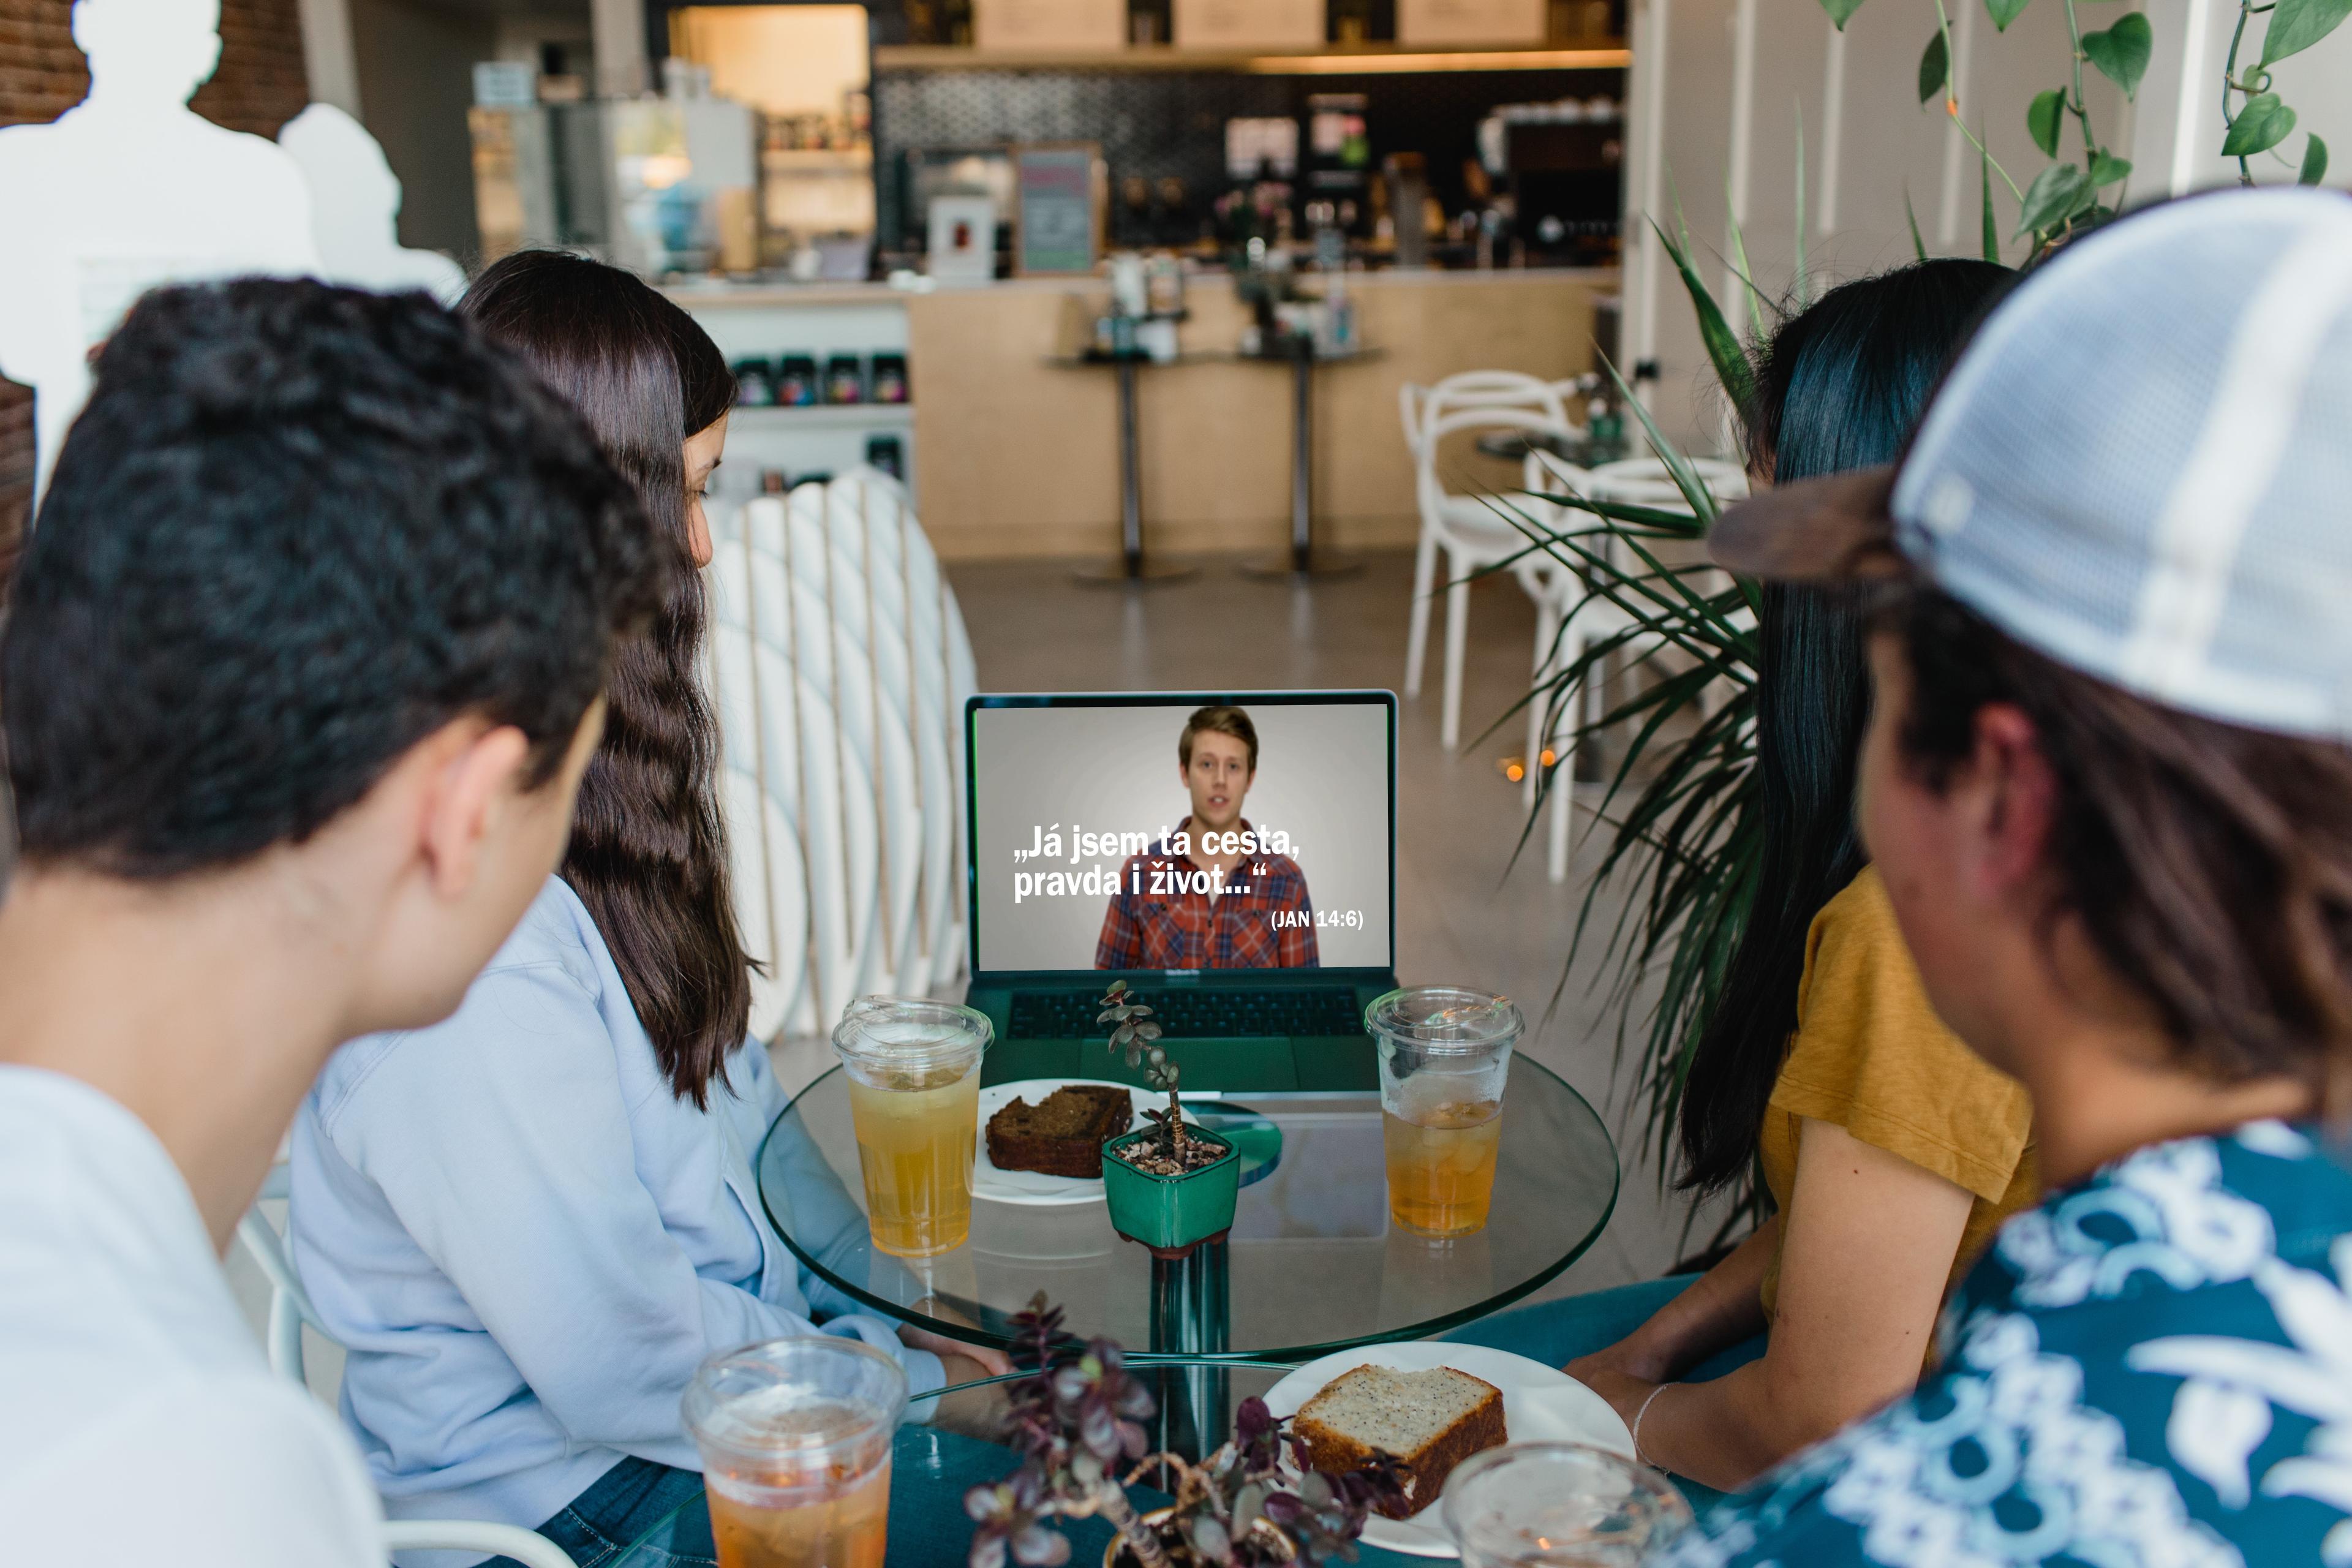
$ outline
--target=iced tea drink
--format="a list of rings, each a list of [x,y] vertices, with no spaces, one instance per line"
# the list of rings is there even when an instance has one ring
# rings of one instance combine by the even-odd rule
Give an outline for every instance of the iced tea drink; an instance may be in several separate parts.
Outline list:
[[[744,1347],[706,1361],[685,1399],[686,1424],[702,1456],[710,1520],[720,1568],[881,1568],[886,1554],[892,1434],[907,1403],[908,1384],[896,1361],[861,1342],[815,1335]]]
[[[709,1515],[719,1568],[882,1568],[886,1552],[890,1467],[887,1458],[877,1468],[857,1478],[706,1476]],[[775,1479],[797,1483],[774,1486]]]
[[[932,1080],[945,1075],[898,1074],[898,1081],[869,1086],[852,1077],[849,1095],[873,1243],[879,1250],[901,1257],[929,1257],[961,1245],[969,1236],[978,1111],[979,1073],[975,1068],[943,1084]]]
[[[875,996],[852,1004],[832,1037],[845,1070],[872,1242],[878,1250],[902,1257],[927,1258],[960,1247],[970,1236],[972,1171],[977,1142],[979,1068],[992,1030],[986,1017],[974,1010],[919,998]]]
[[[1524,1023],[1508,998],[1451,987],[1421,987],[1389,993],[1366,1009],[1366,1025],[1379,1050],[1385,1163],[1391,1224],[1405,1231],[1435,1237],[1465,1237],[1481,1231],[1488,1221],[1501,1138],[1503,1101],[1512,1048]]]
[[[1469,1101],[1443,1100],[1416,1112],[1417,1121],[1383,1109],[1383,1139],[1391,1216],[1393,1224],[1416,1234],[1439,1237],[1469,1235],[1481,1230],[1487,1221],[1500,1140],[1501,1107],[1498,1100]]]

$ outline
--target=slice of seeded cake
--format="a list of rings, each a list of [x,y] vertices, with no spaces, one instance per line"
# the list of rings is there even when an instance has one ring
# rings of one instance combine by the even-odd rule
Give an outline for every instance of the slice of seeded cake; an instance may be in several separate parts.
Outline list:
[[[1299,1409],[1292,1429],[1307,1442],[1312,1468],[1340,1474],[1362,1467],[1378,1449],[1402,1460],[1408,1474],[1405,1503],[1381,1510],[1399,1519],[1417,1514],[1436,1500],[1451,1469],[1473,1454],[1507,1442],[1502,1394],[1493,1384],[1449,1367],[1407,1372],[1365,1364],[1335,1378]]]
[[[1072,1085],[1057,1089],[1034,1106],[1015,1098],[989,1119],[984,1131],[990,1162],[1000,1171],[1025,1171],[1059,1176],[1097,1179],[1102,1175],[1102,1144],[1129,1129],[1132,1119],[1132,1099],[1128,1089],[1115,1086]]]

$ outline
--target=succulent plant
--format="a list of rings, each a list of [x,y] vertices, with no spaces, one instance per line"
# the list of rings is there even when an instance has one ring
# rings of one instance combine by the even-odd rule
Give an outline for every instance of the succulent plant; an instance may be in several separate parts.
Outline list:
[[[1154,1009],[1136,1000],[1125,980],[1113,982],[1101,998],[1097,1024],[1114,1025],[1108,1042],[1112,1053],[1122,1055],[1129,1068],[1142,1070],[1149,1085],[1168,1094],[1167,1110],[1149,1110],[1144,1113],[1161,1128],[1163,1147],[1170,1157],[1181,1165],[1185,1141],[1179,1092],[1180,1069],[1157,1042],[1164,1031],[1150,1020]]]

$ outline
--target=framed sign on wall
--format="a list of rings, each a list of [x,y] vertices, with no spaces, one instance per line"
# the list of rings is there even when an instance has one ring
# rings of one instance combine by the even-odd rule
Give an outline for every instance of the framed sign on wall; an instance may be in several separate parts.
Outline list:
[[[1097,142],[1038,142],[1015,145],[1012,153],[1015,188],[1013,224],[1013,270],[1016,276],[1087,276],[1095,270],[1102,256],[1108,202],[1108,174]]]
[[[1238,48],[1318,48],[1326,39],[1326,0],[1173,0],[1173,42],[1180,47]]]
[[[974,44],[982,50],[1099,50],[1122,48],[1127,45],[1128,6],[1125,0],[973,0]]]
[[[1542,44],[1547,37],[1547,0],[1397,0],[1398,41],[1406,46],[1497,46]]]

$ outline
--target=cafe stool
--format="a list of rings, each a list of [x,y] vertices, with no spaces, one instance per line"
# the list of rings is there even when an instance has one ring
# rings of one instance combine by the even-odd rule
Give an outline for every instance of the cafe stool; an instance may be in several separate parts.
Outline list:
[[[282,1237],[256,1205],[240,1219],[236,1237],[269,1283],[271,1297],[265,1346],[272,1370],[307,1389],[301,1337],[304,1324],[331,1340],[288,1260]],[[384,1538],[391,1552],[445,1549],[508,1557],[528,1568],[578,1568],[574,1559],[561,1547],[535,1531],[484,1521],[387,1521]],[[281,1163],[272,1166],[259,1198],[283,1201],[288,1195],[287,1166]]]

